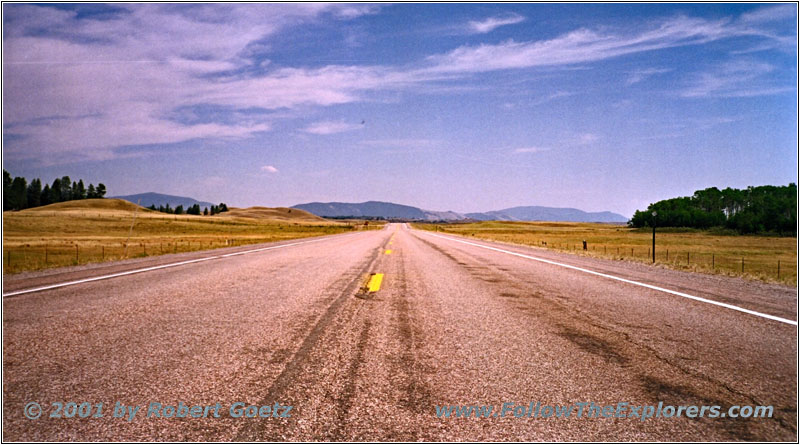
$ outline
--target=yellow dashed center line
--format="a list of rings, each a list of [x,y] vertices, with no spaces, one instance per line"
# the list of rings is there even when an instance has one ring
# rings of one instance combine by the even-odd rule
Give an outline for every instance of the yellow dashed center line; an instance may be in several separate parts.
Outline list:
[[[387,251],[386,249],[385,254],[388,255],[392,253],[392,250],[390,249],[388,250]]]
[[[380,288],[383,278],[384,274],[380,273],[377,273],[372,275],[368,283],[368,288],[369,292],[377,292]]]

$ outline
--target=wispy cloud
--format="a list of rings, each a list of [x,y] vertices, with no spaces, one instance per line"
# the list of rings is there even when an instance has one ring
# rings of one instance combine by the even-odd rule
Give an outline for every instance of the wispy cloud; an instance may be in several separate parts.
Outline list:
[[[4,132],[15,136],[13,147],[6,146],[3,153],[13,159],[106,159],[117,156],[115,149],[121,146],[176,143],[195,139],[248,137],[272,129],[271,116],[257,113],[232,122],[225,120],[198,123],[174,120],[176,109],[211,104],[234,111],[255,109],[274,110],[304,105],[331,105],[356,100],[360,91],[392,84],[392,75],[379,68],[331,66],[314,69],[275,68],[258,74],[269,61],[253,56],[252,45],[284,29],[319,20],[343,20],[374,12],[375,8],[358,5],[231,5],[120,4],[108,14],[81,16],[75,11],[35,5],[4,6]]]
[[[577,94],[573,92],[561,91],[557,91],[553,93],[535,100],[530,104],[535,105],[541,105],[560,98],[572,96]]]
[[[650,24],[648,28],[633,32],[613,32],[606,30],[579,29],[549,40],[519,42],[512,40],[497,44],[483,44],[476,46],[463,46],[449,52],[429,57],[430,71],[454,73],[461,72],[484,72],[497,70],[566,65],[598,61],[620,56],[667,48],[706,43],[726,38],[757,34],[751,26],[730,19],[710,20],[680,16],[662,22]],[[772,37],[762,33],[762,37]]]
[[[549,151],[552,149],[545,147],[532,146],[530,147],[524,147],[515,149],[511,152],[514,154],[538,153]]]
[[[202,139],[246,138],[272,129],[277,115],[268,112],[331,106],[367,100],[377,91],[407,90],[419,93],[470,91],[488,86],[476,83],[473,74],[497,70],[552,66],[562,69],[629,54],[710,42],[731,37],[755,36],[766,44],[794,49],[797,36],[782,36],[766,31],[768,23],[794,16],[793,6],[780,5],[758,9],[739,18],[711,20],[681,16],[627,28],[578,29],[546,40],[515,41],[460,47],[401,66],[371,65],[284,66],[268,59],[275,35],[308,23],[345,20],[376,13],[379,9],[368,4],[256,4],[118,4],[102,15],[80,15],[76,10],[29,4],[5,4],[3,23],[3,104],[6,145],[3,153],[10,159],[106,159],[119,156],[118,147],[152,144],[167,144]],[[787,91],[787,86],[767,83],[744,69],[730,68],[700,75],[680,93],[686,97],[732,96]],[[487,33],[501,26],[521,22],[525,17],[510,14],[469,23],[473,33]],[[308,126],[304,131],[314,134],[332,134],[361,128],[356,124],[324,120]],[[229,118],[177,119],[182,110],[208,106],[219,107]],[[633,84],[655,73],[643,71],[628,78]],[[549,101],[572,93],[557,91],[539,100]]]
[[[629,73],[626,82],[627,85],[632,85],[636,83],[640,82],[652,76],[659,74],[667,73],[673,71],[672,69],[647,68],[649,69],[642,69],[633,71]]]
[[[743,119],[740,117],[713,117],[707,118],[691,119],[689,122],[695,125],[702,130],[708,129],[718,125],[724,125],[740,121]]]
[[[468,29],[470,33],[483,34],[488,33],[501,26],[516,24],[524,21],[526,17],[516,14],[490,17],[480,21],[470,21],[468,24]]]
[[[347,123],[343,121],[321,121],[312,124],[303,129],[304,132],[320,135],[326,135],[358,130],[364,127],[362,125],[358,124]]]
[[[396,139],[390,139],[368,140],[361,141],[361,144],[376,147],[395,147],[393,148],[402,147],[425,147],[430,146],[436,142],[430,139],[415,139],[411,138],[407,139],[401,138]]]
[[[773,82],[764,80],[765,76],[775,71],[775,67],[771,64],[754,60],[735,60],[723,64],[708,71],[695,75],[688,86],[680,92],[681,96],[690,98],[713,97],[748,97],[770,95],[796,91],[794,86],[777,84]]]
[[[274,174],[274,173],[278,173],[279,171],[277,168],[271,165],[264,165],[266,166],[262,166],[260,170],[263,172]]]
[[[740,21],[744,23],[761,23],[785,20],[795,20],[797,17],[797,6],[793,4],[780,4],[761,7],[751,12],[745,13],[740,17]]]

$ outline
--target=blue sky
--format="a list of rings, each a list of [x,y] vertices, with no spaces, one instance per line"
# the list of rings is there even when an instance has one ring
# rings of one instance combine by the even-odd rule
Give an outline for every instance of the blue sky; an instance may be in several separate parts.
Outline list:
[[[312,201],[391,201],[435,210],[486,211],[521,205],[575,207],[590,211],[610,210],[627,216],[657,200],[686,195],[703,188],[797,182],[797,5],[773,4],[235,4],[3,5],[3,164],[12,174],[49,181],[64,175],[106,184],[111,195],[154,191],[240,206],[285,206]]]

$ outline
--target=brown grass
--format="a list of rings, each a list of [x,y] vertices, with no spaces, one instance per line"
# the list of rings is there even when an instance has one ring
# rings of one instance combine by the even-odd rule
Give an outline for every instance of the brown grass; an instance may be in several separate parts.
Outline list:
[[[66,202],[17,212],[3,212],[3,273],[15,273],[23,271],[170,253],[183,252],[340,233],[362,229],[360,225],[326,220],[299,210],[259,208],[236,209],[241,212],[211,216],[171,215],[148,210],[122,200],[104,199]],[[136,219],[130,240],[126,243],[135,211]],[[380,228],[371,223],[369,228]]]
[[[276,221],[305,222],[322,223],[331,223],[333,222],[320,217],[303,210],[299,209],[280,207],[276,208],[257,207],[242,208],[232,208],[228,211],[220,214],[221,217],[238,217],[258,219],[266,219]]]
[[[700,272],[739,276],[794,285],[797,281],[797,237],[740,236],[718,235],[703,231],[673,232],[656,231],[656,263],[673,268]],[[513,243],[571,252],[576,254],[647,263],[652,263],[652,233],[619,225],[557,222],[505,222],[489,221],[485,222],[462,224],[414,224],[418,228],[455,234],[489,240]],[[587,240],[587,251],[582,250],[582,240]],[[780,261],[780,277],[778,269]]]

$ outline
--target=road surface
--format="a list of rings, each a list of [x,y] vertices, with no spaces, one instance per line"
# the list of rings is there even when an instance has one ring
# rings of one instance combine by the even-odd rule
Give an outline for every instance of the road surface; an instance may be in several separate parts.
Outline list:
[[[346,441],[562,441],[581,440],[797,441],[797,292],[792,288],[726,277],[702,275],[411,230],[406,224],[392,224],[381,230],[5,277],[3,307],[3,438],[8,441],[144,440],[207,441]],[[602,418],[514,417],[511,411],[486,418],[439,418],[435,406],[493,406],[495,411],[532,402],[562,406],[576,403],[689,406],[773,406],[773,418]],[[157,418],[158,408],[147,418],[149,404],[199,406],[205,416]],[[238,401],[247,406],[270,406],[267,417],[234,417],[228,408]],[[74,418],[51,418],[56,402],[88,403]],[[142,407],[134,417],[113,417],[115,404]],[[31,401],[42,406],[42,416],[32,420],[23,414]],[[372,274],[383,274],[379,290],[368,292]]]

